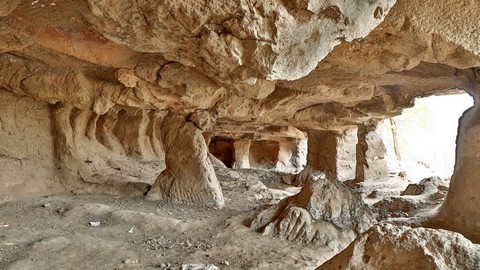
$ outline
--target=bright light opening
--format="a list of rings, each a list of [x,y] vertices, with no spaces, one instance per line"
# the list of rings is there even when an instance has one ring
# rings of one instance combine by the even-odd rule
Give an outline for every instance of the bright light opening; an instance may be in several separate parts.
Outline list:
[[[387,149],[387,159],[392,167],[405,172],[408,179],[413,182],[419,181],[426,177],[433,176],[439,176],[443,178],[447,178],[451,176],[453,172],[455,163],[455,156],[456,140],[458,125],[458,120],[465,110],[473,106],[473,100],[471,96],[465,93],[464,94],[433,96],[422,98],[416,98],[414,108],[405,109],[401,115],[385,121],[384,126],[383,138]]]

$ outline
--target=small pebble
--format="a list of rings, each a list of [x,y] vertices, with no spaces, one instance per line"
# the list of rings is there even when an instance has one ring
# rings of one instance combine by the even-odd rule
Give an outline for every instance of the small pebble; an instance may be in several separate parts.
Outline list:
[[[57,213],[61,215],[65,212],[65,208],[63,207],[62,207],[58,209],[57,212]]]
[[[138,262],[138,260],[128,259],[127,259],[122,262],[125,264],[137,264]]]
[[[101,223],[100,221],[93,221],[89,222],[89,225],[92,227],[98,227],[102,224]]]

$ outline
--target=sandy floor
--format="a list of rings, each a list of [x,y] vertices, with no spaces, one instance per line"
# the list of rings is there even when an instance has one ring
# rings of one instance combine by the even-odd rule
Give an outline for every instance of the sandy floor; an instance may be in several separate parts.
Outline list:
[[[248,225],[261,205],[278,202],[282,198],[292,195],[300,189],[281,184],[279,175],[274,173],[248,170],[234,170],[219,169],[218,174],[226,200],[226,207],[221,210],[192,206],[185,206],[146,201],[142,198],[123,198],[99,195],[65,196],[53,196],[32,198],[0,204],[0,269],[50,269],[181,269],[184,264],[213,264],[222,269],[314,269],[334,255],[333,251],[313,246],[270,238],[249,229]],[[89,222],[101,222],[98,227],[92,226]]]

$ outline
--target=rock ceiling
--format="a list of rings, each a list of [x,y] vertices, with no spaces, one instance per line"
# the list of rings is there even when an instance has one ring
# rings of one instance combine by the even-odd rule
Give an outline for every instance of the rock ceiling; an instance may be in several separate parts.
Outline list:
[[[197,110],[206,110],[217,119],[213,133],[228,136],[239,136],[256,133],[274,134],[292,137],[301,137],[299,129],[333,129],[395,115],[410,105],[415,97],[471,89],[477,82],[475,67],[480,66],[480,50],[478,22],[480,7],[476,1],[398,0],[343,1],[337,0],[202,1],[196,0],[155,1],[136,0],[36,1],[0,0],[0,70],[0,87],[15,94],[28,96],[54,104],[70,104],[80,109],[90,109],[100,115],[112,110],[128,107],[145,110],[170,111],[186,115]]]

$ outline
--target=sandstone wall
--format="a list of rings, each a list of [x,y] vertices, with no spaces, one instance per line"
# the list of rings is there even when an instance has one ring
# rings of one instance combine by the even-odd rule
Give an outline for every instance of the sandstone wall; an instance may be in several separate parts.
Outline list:
[[[349,128],[342,132],[337,139],[336,162],[337,172],[337,179],[341,181],[351,180],[355,178],[355,172],[356,166],[354,162],[356,159],[356,146],[358,141],[357,134],[357,128]]]
[[[165,167],[164,152],[159,132],[160,124],[163,114],[154,111],[119,109],[112,109],[101,116],[88,109],[78,109],[72,106],[59,103],[52,105],[23,96],[19,96],[5,91],[0,91],[0,160],[0,198],[6,199],[29,195],[48,194],[71,191],[76,193],[95,192],[128,195],[143,195]]]
[[[357,144],[356,127],[342,131],[335,131],[313,130],[308,130],[308,143],[307,166],[311,169],[317,171],[324,172],[328,178],[344,181],[353,179],[355,176],[355,164],[351,161],[355,161],[356,145]]]
[[[356,165],[355,180],[358,182],[368,180],[374,180],[380,178],[386,179],[388,177],[389,169],[385,158],[386,158],[387,149],[383,141],[382,133],[384,130],[381,123],[371,123],[359,125],[357,134],[358,142],[356,149]]]
[[[52,133],[51,111],[48,104],[26,97],[22,97],[0,90],[0,201],[33,195],[48,194],[59,192],[64,192],[57,173],[58,170],[55,164],[54,141]]]
[[[478,207],[480,203],[480,180],[480,169],[480,129],[480,107],[478,103],[480,99],[480,87],[476,85],[469,90],[475,101],[475,106],[466,111],[460,119],[457,139],[456,158],[454,173],[451,180],[448,194],[446,200],[441,209],[439,215],[433,222],[434,226],[450,229],[461,233],[476,243],[480,242],[480,233],[477,228],[480,223],[480,211]]]
[[[294,139],[284,139],[279,142],[279,148],[278,161],[276,165],[276,170],[284,172],[293,173],[298,172],[303,169],[306,164],[306,146],[305,144],[306,140]]]
[[[163,114],[141,110],[129,110],[113,108],[103,115],[99,115],[88,109],[78,109],[70,105],[57,104],[52,110],[54,129],[56,160],[62,183],[71,190],[77,193],[90,192],[98,192],[128,195],[143,195],[148,189],[149,185],[153,184],[159,173],[164,170],[164,153],[159,132],[160,124]]]
[[[247,139],[240,139],[242,140],[237,140],[233,143],[234,147],[234,163],[233,167],[236,168],[250,168],[250,152],[251,140]]]
[[[278,141],[252,141],[250,147],[250,166],[253,168],[257,168],[270,169],[275,168],[279,157],[280,145]]]

